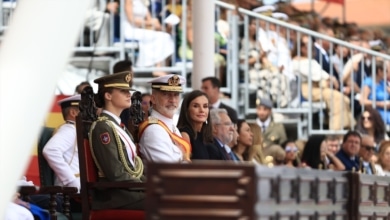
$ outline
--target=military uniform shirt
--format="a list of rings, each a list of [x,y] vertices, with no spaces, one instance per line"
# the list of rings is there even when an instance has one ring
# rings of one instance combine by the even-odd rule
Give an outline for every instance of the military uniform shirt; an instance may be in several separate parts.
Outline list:
[[[44,147],[43,154],[49,165],[52,168],[56,175],[55,181],[54,185],[66,186],[70,183],[77,185],[71,185],[80,188],[80,181],[75,181],[75,179],[80,179],[74,175],[79,175],[79,163],[77,146],[76,139],[76,129],[74,124],[68,123],[59,127],[59,128],[53,136]]]
[[[172,163],[181,162],[183,158],[183,154],[179,147],[174,144],[170,136],[166,130],[161,126],[157,124],[152,124],[147,126],[143,132],[139,142],[141,155],[144,160],[152,162],[165,162]],[[162,115],[156,111],[152,109],[151,116],[163,121],[167,127],[174,133],[181,137],[179,130],[176,126],[173,119],[168,118]]]

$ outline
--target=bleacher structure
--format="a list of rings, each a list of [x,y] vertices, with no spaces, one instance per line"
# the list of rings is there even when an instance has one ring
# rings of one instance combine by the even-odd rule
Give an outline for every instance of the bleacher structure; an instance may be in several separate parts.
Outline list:
[[[375,66],[375,60],[379,58],[389,61],[390,56],[345,42],[298,26],[241,8],[237,9],[239,15],[234,14],[236,7],[221,1],[215,1],[216,12],[227,11],[227,22],[229,26],[229,31],[227,39],[226,76],[226,86],[220,90],[224,93],[229,95],[230,99],[222,100],[236,109],[240,118],[253,119],[256,112],[255,105],[257,88],[251,85],[248,71],[248,58],[240,62],[239,55],[240,29],[244,30],[242,38],[248,40],[249,21],[255,18],[257,27],[260,21],[265,22],[266,30],[272,25],[276,25],[276,33],[284,38],[288,43],[294,34],[298,38],[305,35],[316,39],[317,42],[328,41],[332,47],[341,46],[349,48],[352,54],[363,53],[368,54],[369,59],[373,64],[373,70]],[[115,28],[123,29],[123,22],[118,26],[115,15],[103,13],[104,8],[94,8],[94,13],[99,14],[102,23],[99,29],[95,30],[92,26],[85,25],[85,29],[81,31],[79,42],[74,49],[74,56],[70,59],[69,63],[76,67],[99,70],[109,74],[115,62],[124,59],[127,55],[135,63],[137,58],[138,42],[131,39],[125,39],[122,30],[117,37],[115,33]],[[298,94],[290,99],[288,105],[282,107],[277,103],[272,112],[283,117],[274,117],[275,121],[290,125],[297,126],[297,138],[304,139],[311,134],[343,134],[346,130],[329,130],[326,125],[326,108],[331,108],[322,101],[313,102],[310,96],[307,101],[301,99],[302,95],[300,89],[296,89]],[[192,69],[192,62],[178,59],[178,54],[176,50],[171,56],[171,62],[162,67],[134,67],[134,85],[145,85],[152,76],[152,72],[157,70],[180,74],[189,80]],[[0,6],[0,35],[5,33],[13,12],[17,7],[16,1],[4,1]],[[180,38],[185,39],[187,11],[187,0],[182,0],[183,7],[181,19],[183,30],[178,37],[179,32],[173,28],[171,34],[173,39]],[[124,8],[125,0],[120,0],[119,20],[125,19],[125,12]],[[295,81],[297,88],[300,88],[301,81],[298,76]],[[192,91],[191,86],[187,85],[184,91]],[[186,48],[186,42],[182,39],[181,46]],[[356,94],[352,93],[349,100],[354,100]],[[86,25],[93,21],[86,18]],[[216,13],[218,20],[221,13]],[[293,98],[299,100],[294,103]],[[309,54],[310,59],[314,54]],[[152,16],[158,16],[154,12]],[[309,44],[315,44],[311,40]],[[280,33],[283,28],[284,34]],[[95,18],[91,15],[89,19]],[[100,39],[104,35],[105,39]],[[311,88],[311,82],[308,87]]]

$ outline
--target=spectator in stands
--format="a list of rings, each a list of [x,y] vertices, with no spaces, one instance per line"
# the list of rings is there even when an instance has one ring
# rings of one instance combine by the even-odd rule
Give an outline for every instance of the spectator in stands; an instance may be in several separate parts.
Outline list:
[[[146,93],[142,94],[142,101],[141,106],[142,104],[142,110],[144,113],[144,120],[148,119],[149,115],[150,115],[151,105],[151,95],[149,93]]]
[[[336,77],[334,78],[339,79],[339,74],[335,68],[334,63],[331,62],[331,54],[330,47],[331,49],[331,44],[329,41],[320,39],[316,39],[315,43],[314,44],[315,51],[314,55],[314,59],[321,65],[322,69],[323,70],[330,75]],[[324,25],[319,28],[318,32],[322,34],[326,35],[330,37],[334,37],[335,35],[333,29]]]
[[[375,165],[375,168],[377,172],[377,175],[384,176],[390,176],[390,141],[383,141],[380,145],[379,149],[378,164]]]
[[[229,117],[233,123],[237,123],[238,119],[236,110],[227,105],[222,102],[221,101],[219,97],[220,97],[221,93],[220,94],[221,83],[219,79],[215,77],[207,77],[202,79],[202,84],[201,88],[204,93],[206,93],[209,98],[210,104],[210,108],[222,108],[227,110]]]
[[[291,167],[299,167],[301,166],[301,162],[299,157],[297,156],[298,154],[298,148],[293,140],[288,140],[283,143],[282,144],[281,146],[284,150],[286,154],[285,156],[284,163],[286,166]]]
[[[379,145],[383,140],[388,139],[388,137],[386,133],[386,128],[384,123],[378,111],[370,106],[366,106],[364,111],[358,119],[358,124],[357,122],[356,130],[363,134],[367,135],[373,138],[374,142],[375,142],[375,146],[379,146]]]
[[[78,85],[76,86],[75,90],[75,94],[81,94],[81,93],[85,87],[90,86],[92,85],[87,81],[84,81],[82,82]]]
[[[208,148],[213,146],[212,144],[213,142],[212,127],[210,119],[209,110],[209,102],[208,98],[206,94],[198,90],[194,90],[188,94],[186,94],[181,106],[180,113],[177,126],[178,127],[183,138],[191,144],[191,160],[198,159],[210,159],[209,152]]]
[[[257,107],[256,109],[257,113],[256,124],[261,128],[262,134],[253,134],[256,135],[261,135],[263,142],[263,147],[266,148],[270,147],[272,144],[276,144],[280,145],[286,141],[287,137],[285,129],[283,124],[274,122],[272,116],[272,102],[268,99],[262,98],[257,99]]]
[[[277,52],[276,41],[272,42],[270,34],[271,28],[268,26],[266,21],[264,21],[260,20],[259,27],[257,31],[257,37],[260,44],[261,49],[264,54],[270,62],[270,64],[276,67],[277,67]],[[256,8],[252,10],[253,12],[261,14],[264,16],[272,16],[272,13],[275,11],[276,7],[272,5],[265,5]]]
[[[371,58],[368,54],[364,53],[357,53],[352,56],[344,66],[342,77],[342,82],[347,86],[353,90],[355,94],[360,93],[363,85],[363,81],[364,81],[366,77],[371,76]],[[365,48],[369,49],[368,41],[363,40],[357,37],[352,37],[349,42]]]
[[[386,84],[385,74],[390,76],[390,66],[388,62],[376,61],[376,74],[375,78],[373,77],[367,77],[364,81],[360,101],[362,105],[367,106],[373,106],[375,105],[381,116],[385,124],[390,124],[390,111],[389,113],[390,105],[390,87]]]
[[[375,164],[372,160],[373,157],[375,153],[376,147],[373,138],[369,136],[365,135],[363,136],[362,137],[362,145],[359,152],[360,160],[360,172],[365,174],[376,175],[377,173],[376,169],[375,168]]]
[[[342,75],[345,64],[350,58],[349,48],[336,44],[334,49],[335,51],[333,55],[331,55],[330,60],[334,67],[338,75],[340,80],[342,80]],[[340,40],[344,40],[342,37]],[[344,87],[344,91],[346,88],[347,87]],[[345,91],[348,92],[350,91]]]
[[[253,136],[254,136],[248,123],[244,120],[240,119],[237,124],[238,137],[237,138],[237,144],[232,148],[233,152],[237,155],[240,161],[249,161],[253,162],[254,160],[254,156],[256,152],[253,143]]]
[[[249,82],[256,87],[258,86],[257,83],[259,73],[258,72],[266,62],[270,62],[265,60],[267,59],[262,52],[260,44],[257,40],[256,29],[256,19],[251,19],[249,22],[248,34],[248,38],[246,40],[245,38],[241,39],[240,46],[239,57],[240,55],[240,63],[246,64],[245,61],[248,60],[247,63],[249,70],[248,69],[249,75]]]
[[[234,153],[228,145],[233,139],[234,131],[234,127],[232,122],[228,115],[226,109],[217,108],[211,109],[210,114],[212,125],[212,129],[214,140],[214,144],[217,150],[218,151],[212,152],[211,157],[217,159],[222,160],[239,161],[238,157]]]
[[[60,186],[66,186],[75,187],[80,190],[79,160],[77,153],[76,129],[75,125],[76,117],[79,113],[79,102],[81,99],[81,95],[76,95],[60,100],[57,104],[61,106],[62,115],[65,123],[58,128],[55,133],[46,144],[43,149],[43,155],[51,168],[55,174],[55,179],[54,184]]]
[[[266,149],[264,149],[264,153],[265,157],[264,160],[264,164],[270,167],[277,166],[283,166],[285,161],[286,153],[284,149],[279,145],[274,144],[272,145]]]
[[[125,109],[131,107],[131,96],[130,92],[131,88],[132,74],[127,72],[104,76],[94,80],[98,85],[98,91],[95,97],[96,107],[102,107],[103,110],[98,120],[94,122],[91,126],[89,137],[92,154],[99,171],[99,181],[107,181],[111,182],[120,181],[140,182],[144,181],[143,170],[144,167],[142,161],[137,154],[137,150],[132,137],[124,125],[121,124],[120,114]],[[132,209],[140,210],[144,208],[143,204],[145,196],[144,192],[136,191],[132,191],[125,189],[115,189],[103,190],[95,189],[92,201],[92,209]]]
[[[147,7],[142,0],[125,0],[125,6],[126,18],[123,19],[124,27],[123,31],[126,39],[138,41],[139,51],[137,58],[136,66],[143,67],[147,67],[152,66],[161,67],[163,63],[174,51],[174,46],[173,41],[168,33],[161,32],[161,25],[157,18],[152,18]],[[153,74],[157,76],[165,75],[166,73],[159,71],[155,71]]]
[[[311,135],[308,140],[304,148],[301,158],[302,163],[309,167],[313,169],[321,169],[328,170],[326,169],[339,170],[345,170],[345,166],[343,164],[335,155],[335,154],[328,150],[327,141],[325,135]]]
[[[340,140],[338,136],[334,135],[329,135],[327,136],[326,136],[325,140],[327,147],[327,151],[333,154],[336,154],[340,149]]]
[[[255,150],[254,161],[260,164],[264,164],[265,162],[264,154],[263,149],[263,144],[261,132],[261,128],[256,124],[252,123],[249,123],[249,125],[253,134],[253,146]],[[257,134],[259,135],[256,135]]]
[[[350,130],[344,136],[342,146],[338,153],[336,155],[337,158],[344,164],[345,168],[345,170],[350,171],[358,171],[360,168],[359,163],[360,165],[359,154],[359,153],[361,145],[361,136],[359,132]]]
[[[152,104],[152,110],[149,118],[139,126],[139,140],[140,151],[144,160],[151,162],[165,162],[174,163],[190,161],[191,148],[190,143],[183,139],[173,119],[175,112],[178,107],[180,99],[180,93],[182,93],[182,86],[187,81],[181,76],[173,74],[159,77],[150,81],[152,90],[151,100]]]
[[[302,96],[307,100],[311,94],[312,101],[316,102],[322,100],[326,102],[326,106],[328,110],[329,120],[329,129],[334,130],[340,130],[345,128],[354,127],[355,121],[351,114],[350,105],[350,100],[337,90],[339,86],[338,81],[334,76],[330,76],[327,72],[324,71],[317,61],[308,57],[308,53],[311,48],[307,48],[310,38],[306,37],[303,37],[300,44],[301,48],[299,55],[297,46],[293,53],[294,57],[293,62],[293,68],[295,72],[302,80],[301,91],[302,89]],[[309,80],[312,80],[312,87],[309,89]]]
[[[257,97],[264,97],[270,95],[273,100],[281,107],[287,106],[290,99],[289,81],[289,77],[296,77],[294,76],[290,76],[286,73],[291,73],[291,61],[290,52],[287,46],[286,40],[281,38],[276,32],[272,31],[275,39],[282,39],[279,45],[280,46],[279,50],[288,53],[288,57],[280,55],[286,53],[278,53],[280,64],[283,68],[279,68],[271,63],[268,59],[266,55],[261,49],[261,44],[257,41],[256,28],[256,19],[251,19],[248,32],[249,35],[247,39],[243,38],[241,41],[240,58],[240,62],[249,67],[248,74],[249,72],[249,82],[252,88],[258,91],[256,93]],[[282,69],[284,74],[280,74],[280,69]]]

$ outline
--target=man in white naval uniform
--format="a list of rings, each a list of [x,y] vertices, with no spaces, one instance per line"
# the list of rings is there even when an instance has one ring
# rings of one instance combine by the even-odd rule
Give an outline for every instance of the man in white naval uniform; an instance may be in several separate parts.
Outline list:
[[[150,117],[139,126],[139,144],[141,156],[145,162],[159,162],[176,163],[190,160],[189,158],[191,150],[190,144],[182,139],[180,132],[176,126],[174,119],[175,112],[180,102],[180,93],[183,91],[182,86],[186,81],[184,77],[178,75],[171,74],[159,77],[150,81],[152,89],[151,99],[152,105],[152,109]]]
[[[53,136],[44,147],[43,154],[49,165],[53,170],[56,176],[54,185],[76,187],[80,190],[79,165],[77,146],[76,135],[75,119],[79,112],[79,102],[81,98],[80,95],[75,95],[61,100],[57,103],[61,106],[63,118],[66,122],[55,131]]]

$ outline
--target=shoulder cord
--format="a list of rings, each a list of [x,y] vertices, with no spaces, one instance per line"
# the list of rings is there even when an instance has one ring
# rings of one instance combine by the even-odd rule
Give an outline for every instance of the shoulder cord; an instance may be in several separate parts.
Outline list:
[[[135,160],[134,162],[135,166],[134,171],[129,167],[127,162],[125,158],[125,154],[124,154],[121,140],[112,122],[106,117],[99,117],[98,120],[94,122],[93,123],[90,130],[90,134],[96,125],[97,121],[103,121],[104,121],[112,128],[117,145],[120,160],[124,166],[125,170],[132,176],[138,178],[142,177],[144,167],[141,159],[137,156],[135,156]],[[94,153],[92,145],[92,135],[89,135],[90,149],[94,160],[96,165],[102,174],[105,176],[105,175],[102,170],[100,165],[97,160]]]

